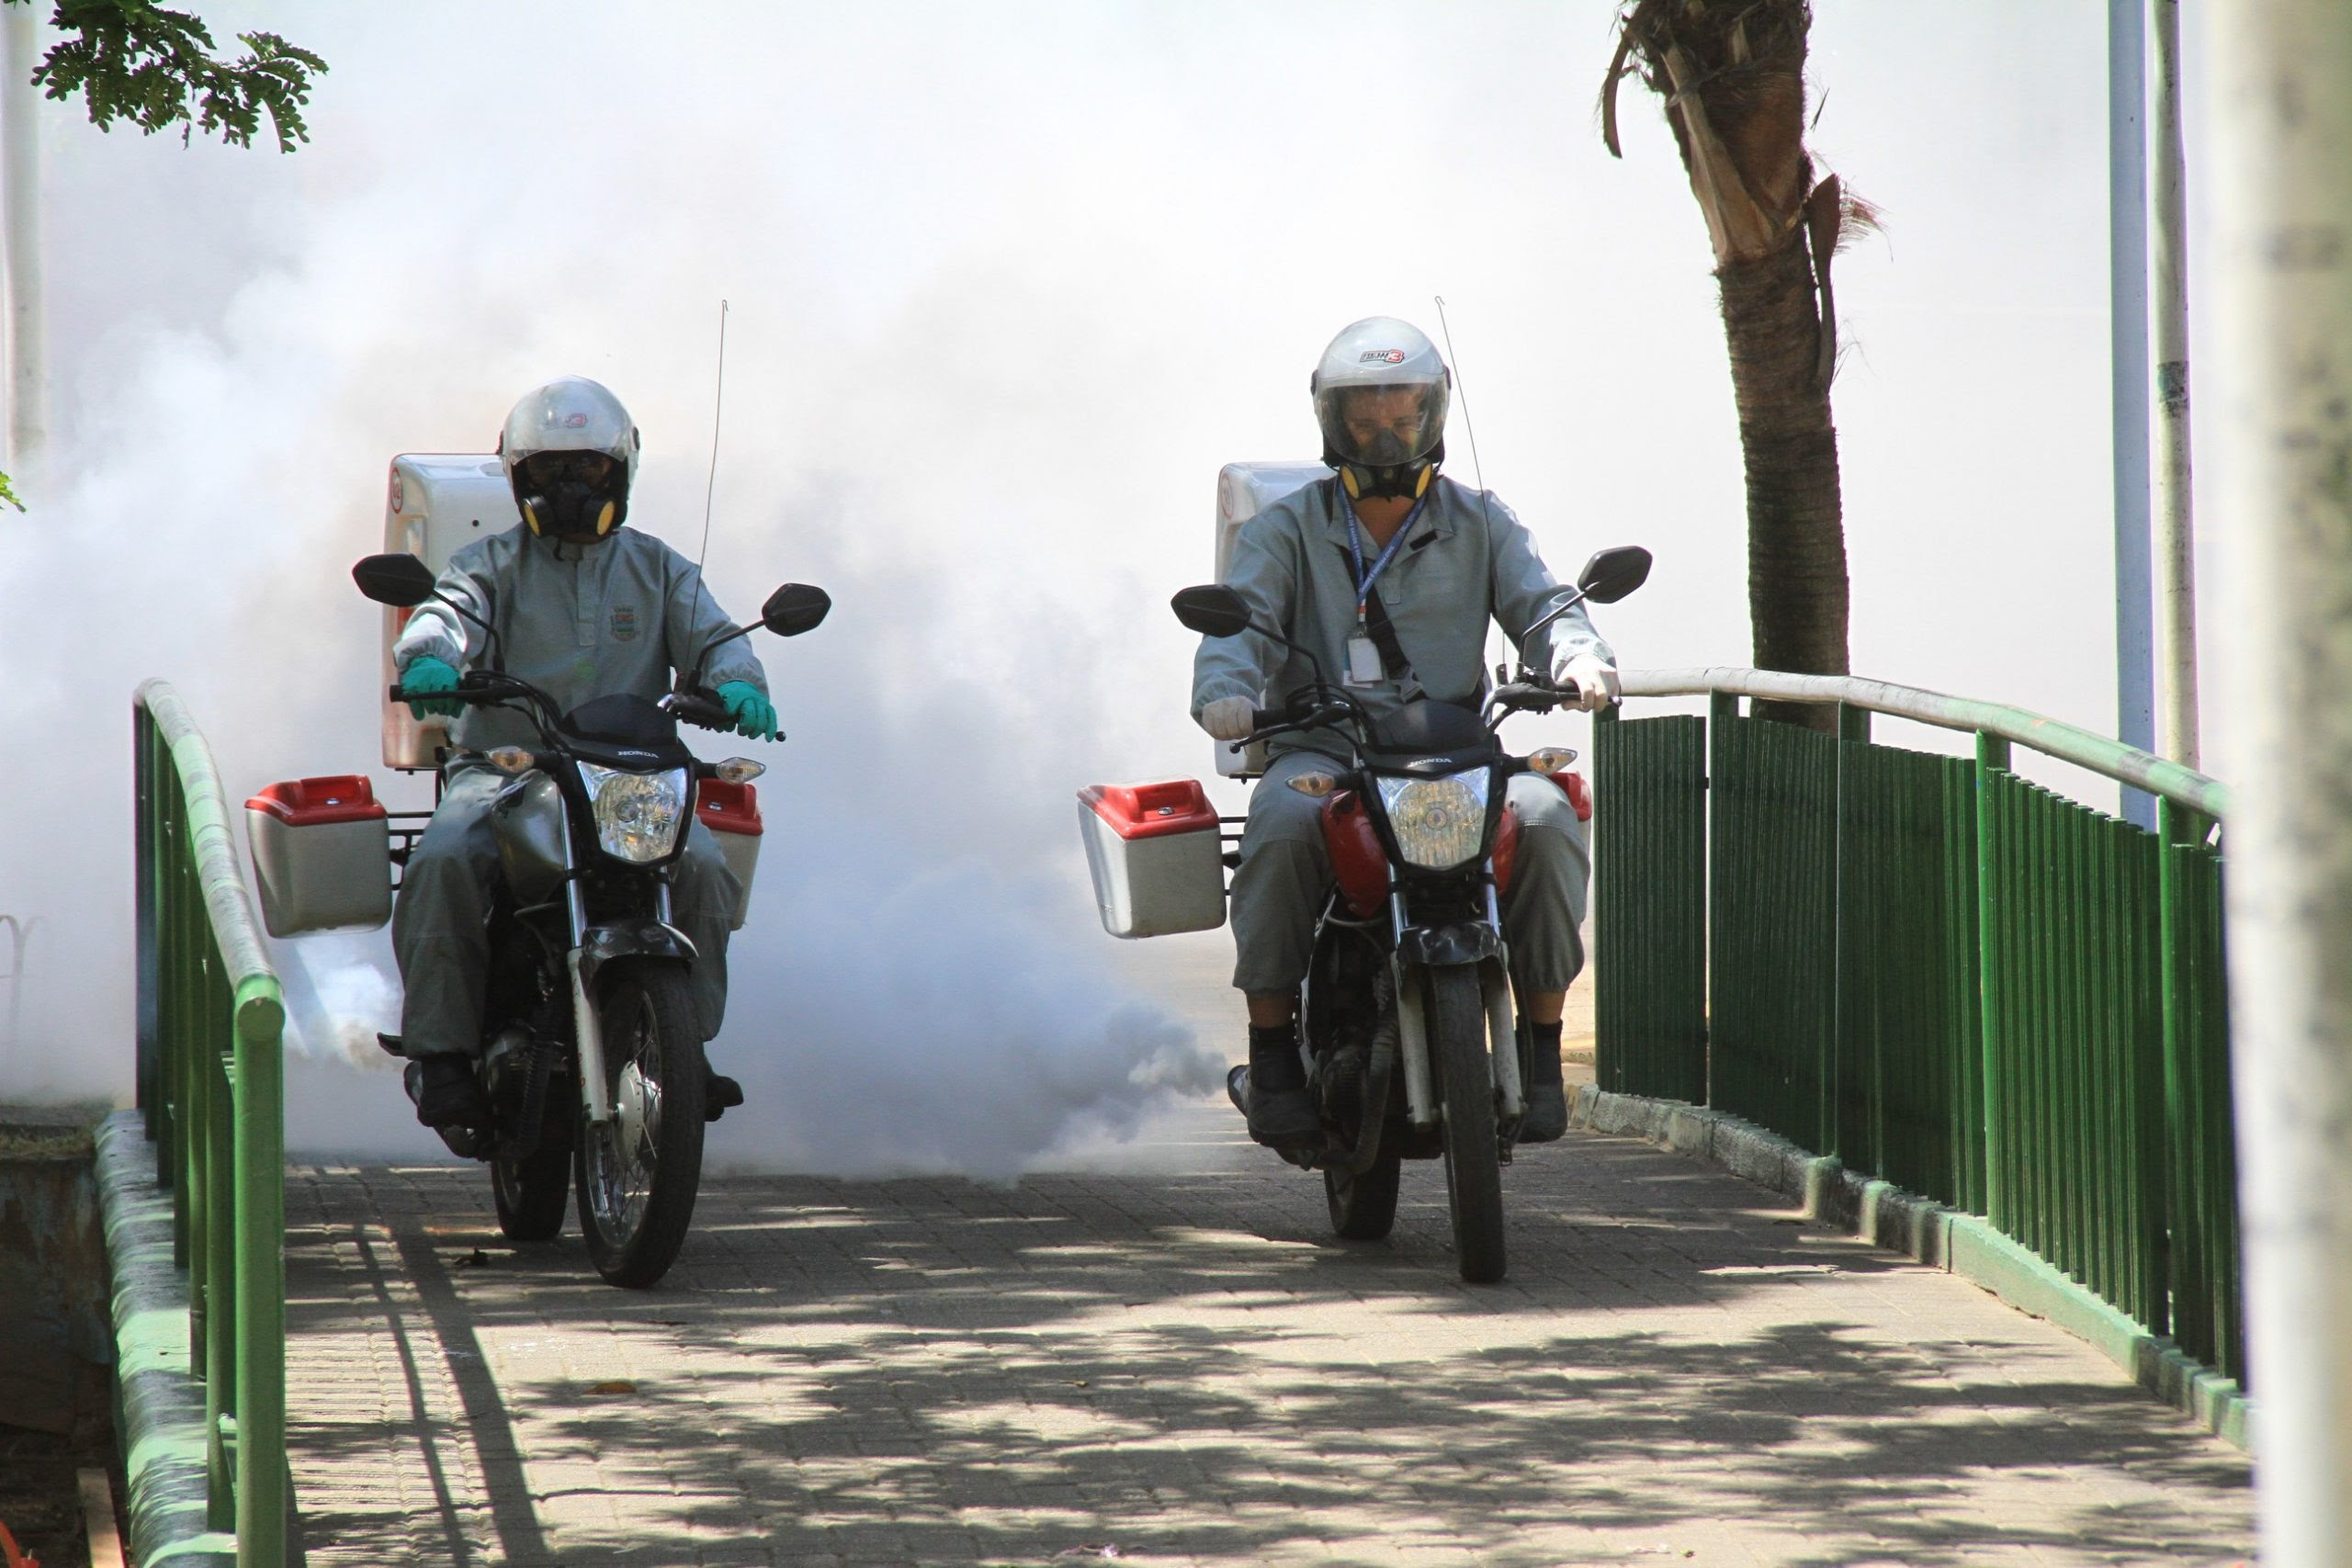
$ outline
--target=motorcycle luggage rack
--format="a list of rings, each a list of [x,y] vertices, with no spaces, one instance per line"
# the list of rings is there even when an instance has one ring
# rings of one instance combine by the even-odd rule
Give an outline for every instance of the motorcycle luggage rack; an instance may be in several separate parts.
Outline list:
[[[386,812],[389,835],[391,840],[388,855],[392,864],[404,870],[418,841],[434,814],[431,810]],[[393,890],[398,891],[401,883],[396,879]],[[401,826],[412,821],[415,826]]]

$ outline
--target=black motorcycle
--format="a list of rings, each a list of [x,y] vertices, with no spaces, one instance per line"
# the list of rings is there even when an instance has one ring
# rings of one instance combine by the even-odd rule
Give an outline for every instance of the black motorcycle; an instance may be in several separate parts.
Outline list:
[[[1514,1016],[1497,888],[1507,885],[1516,825],[1506,801],[1509,780],[1521,772],[1559,773],[1574,754],[1550,750],[1523,758],[1504,754],[1493,731],[1510,712],[1551,710],[1577,694],[1525,670],[1491,691],[1484,711],[1422,698],[1375,722],[1352,693],[1329,682],[1312,653],[1253,617],[1233,589],[1206,585],[1179,592],[1172,606],[1185,626],[1210,637],[1257,632],[1305,655],[1317,677],[1276,709],[1257,711],[1253,731],[1235,750],[1278,734],[1318,730],[1341,737],[1352,754],[1344,771],[1295,776],[1289,786],[1317,798],[1336,885],[1320,914],[1298,1011],[1310,1093],[1324,1123],[1321,1145],[1281,1151],[1284,1160],[1324,1173],[1331,1224],[1347,1239],[1385,1237],[1394,1224],[1402,1159],[1442,1157],[1461,1277],[1475,1283],[1500,1280],[1506,1269],[1499,1167],[1509,1162],[1524,1106],[1522,1057]],[[1613,603],[1640,587],[1650,569],[1649,552],[1631,546],[1596,554],[1578,579],[1577,593],[1530,628],[1529,635],[1577,602]],[[1227,1089],[1247,1114],[1247,1068],[1236,1067]]]
[[[680,720],[718,730],[732,728],[724,707],[697,682],[712,648],[754,628],[744,626],[716,638],[677,691],[655,702],[625,694],[595,698],[565,714],[537,686],[493,668],[467,671],[447,699],[524,713],[541,736],[537,749],[503,745],[484,759],[510,777],[491,807],[502,867],[490,925],[482,1047],[475,1066],[492,1112],[489,1124],[440,1129],[454,1153],[488,1162],[502,1229],[514,1240],[546,1240],[560,1231],[570,1190],[576,1189],[582,1229],[598,1273],[615,1285],[648,1287],[662,1277],[681,1248],[695,1201],[704,1142],[707,1067],[688,987],[695,945],[671,920],[671,881],[705,780],[745,784],[764,770],[752,761],[699,761],[678,737]],[[407,608],[435,598],[480,626],[479,619],[435,591],[435,575],[413,555],[367,557],[353,572],[368,599]],[[815,628],[831,608],[821,589],[787,583],[767,600],[758,624],[785,637]],[[413,1099],[421,1067],[413,1061],[405,1071]]]

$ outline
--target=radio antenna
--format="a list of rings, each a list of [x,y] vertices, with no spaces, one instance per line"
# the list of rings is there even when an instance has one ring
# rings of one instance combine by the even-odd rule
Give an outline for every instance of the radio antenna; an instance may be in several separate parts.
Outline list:
[[[1442,295],[1436,295],[1433,299],[1440,319],[1442,333],[1445,342],[1447,361],[1452,370],[1455,387],[1460,391],[1465,428],[1473,457],[1474,475],[1479,493],[1482,513],[1490,539],[1492,536],[1491,504],[1483,479],[1482,468],[1466,392],[1466,379],[1462,376],[1457,355],[1452,340]],[[1495,667],[1498,683],[1503,672],[1503,666],[1498,662]]]
[[[714,404],[711,457],[707,483],[705,525],[700,548],[694,566],[697,603],[708,592],[704,569],[709,540],[723,405],[725,343],[729,303],[723,297],[720,302],[717,377]],[[698,686],[710,652],[718,645],[716,639],[699,650],[691,671],[679,671],[680,692]]]
[[[1458,357],[1451,339],[1450,325],[1446,321],[1445,302],[1441,295],[1432,297],[1441,320],[1442,335],[1445,338],[1447,360],[1453,370],[1455,384],[1460,392],[1465,424],[1473,457],[1474,474],[1483,499],[1486,490],[1466,391],[1466,381],[1462,376]]]
[[[714,403],[712,446],[707,487],[705,527],[696,563],[698,578],[707,552],[715,489],[715,479],[719,448],[720,421],[723,404],[725,344],[729,302],[722,298],[718,331],[717,381]]]

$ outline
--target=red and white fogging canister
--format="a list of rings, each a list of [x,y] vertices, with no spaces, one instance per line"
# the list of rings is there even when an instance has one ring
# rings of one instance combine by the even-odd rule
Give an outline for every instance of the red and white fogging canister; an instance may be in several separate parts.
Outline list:
[[[1080,823],[1100,914],[1106,931],[1117,938],[1136,938],[1215,929],[1225,924],[1226,902],[1218,818],[1199,781],[1179,779],[1121,785],[1091,784],[1079,791]]]
[[[275,938],[328,930],[380,927],[390,919],[392,906],[389,819],[364,775],[332,775],[272,784],[246,801],[249,844],[266,930]]]
[[[740,884],[740,895],[730,919],[730,930],[741,930],[745,922],[763,830],[755,785],[749,783],[734,784],[707,778],[696,784],[695,818],[713,833],[728,866]]]

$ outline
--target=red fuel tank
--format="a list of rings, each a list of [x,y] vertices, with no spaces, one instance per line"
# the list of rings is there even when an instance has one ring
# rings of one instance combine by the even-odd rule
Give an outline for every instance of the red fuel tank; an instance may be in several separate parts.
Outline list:
[[[1512,874],[1520,829],[1516,809],[1507,806],[1499,825],[1492,856],[1498,894],[1508,892]],[[1579,821],[1589,822],[1593,808],[1587,783],[1582,775],[1568,771],[1545,775],[1566,794]]]
[[[1386,855],[1362,800],[1355,791],[1341,790],[1332,795],[1323,807],[1321,815],[1329,856],[1342,896],[1353,916],[1363,919],[1378,912],[1387,898],[1390,871]]]

